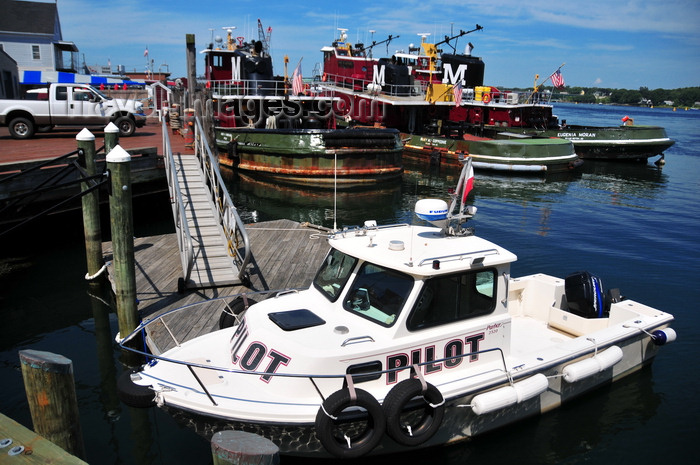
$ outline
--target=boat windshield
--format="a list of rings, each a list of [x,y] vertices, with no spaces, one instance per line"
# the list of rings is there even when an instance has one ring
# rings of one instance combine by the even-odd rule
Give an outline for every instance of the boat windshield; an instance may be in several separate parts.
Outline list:
[[[322,264],[313,282],[315,288],[325,295],[331,302],[335,302],[342,291],[354,268],[358,260],[335,249],[331,249]]]
[[[414,279],[410,276],[366,261],[361,267],[346,296],[343,307],[347,310],[386,327],[392,326],[396,320],[414,284]]]
[[[498,276],[495,269],[487,269],[434,277],[426,280],[414,307],[407,321],[407,328],[412,331],[455,322],[491,313],[495,310],[497,292],[496,285]]]

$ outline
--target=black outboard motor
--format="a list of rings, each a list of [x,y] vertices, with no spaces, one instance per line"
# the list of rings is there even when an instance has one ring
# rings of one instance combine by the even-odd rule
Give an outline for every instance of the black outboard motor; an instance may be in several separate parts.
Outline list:
[[[565,278],[565,293],[568,305],[568,309],[572,313],[585,318],[603,318],[608,317],[610,305],[613,299],[612,293],[604,294],[602,281],[597,277],[592,275],[586,271],[571,274]]]

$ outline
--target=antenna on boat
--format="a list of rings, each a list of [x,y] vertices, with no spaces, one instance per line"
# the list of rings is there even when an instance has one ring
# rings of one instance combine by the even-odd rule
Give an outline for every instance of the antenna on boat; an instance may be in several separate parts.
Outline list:
[[[227,46],[228,50],[233,50],[235,46],[232,33],[234,32],[232,31],[238,27],[234,26],[231,26],[229,27],[222,27],[222,29],[227,31]]]
[[[371,51],[373,47],[386,43],[388,48],[389,43],[393,40],[398,38],[401,36],[397,36],[389,35],[388,38],[380,42],[371,41],[373,42],[370,46],[366,47],[365,46],[359,47],[358,51],[361,52],[368,50],[370,51],[370,58],[371,56]]]
[[[437,48],[438,45],[446,44],[452,48],[454,53],[456,53],[456,46],[453,46],[450,42],[472,32],[483,30],[483,26],[476,24],[476,27],[473,29],[468,31],[460,30],[459,34],[457,34],[451,37],[445,35],[443,40],[434,44]]]

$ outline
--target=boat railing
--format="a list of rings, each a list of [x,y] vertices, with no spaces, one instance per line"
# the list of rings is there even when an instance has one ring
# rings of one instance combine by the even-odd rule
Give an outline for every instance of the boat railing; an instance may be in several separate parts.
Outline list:
[[[180,256],[182,268],[185,272],[184,279],[186,283],[190,278],[194,263],[194,251],[193,240],[187,222],[184,203],[184,198],[180,190],[177,178],[177,167],[174,159],[166,122],[164,117],[162,124],[163,143],[165,163],[165,169],[171,201],[178,245],[181,252]]]
[[[421,260],[418,264],[418,266],[422,266],[426,264],[432,264],[436,260],[442,261],[446,261],[463,260],[467,258],[472,257],[472,261],[483,260],[483,257],[490,255],[499,255],[498,249],[492,248],[491,249],[487,249],[462,253],[456,253],[448,255],[432,257]]]
[[[199,162],[202,172],[206,176],[210,194],[215,206],[216,219],[223,229],[227,242],[227,246],[229,255],[237,266],[238,272],[238,279],[242,282],[247,282],[247,267],[252,257],[250,242],[247,232],[222,178],[218,166],[218,160],[214,157],[206,137],[200,119],[195,116],[195,140],[194,144],[195,155]]]
[[[200,305],[210,305],[224,300],[243,296],[245,294],[239,294],[233,296],[221,297],[193,303],[164,313],[149,320],[143,322],[130,334],[119,342],[120,348],[144,357],[150,365],[161,362],[171,363],[186,366],[213,405],[217,405],[213,397],[194,370],[195,368],[235,374],[249,375],[267,378],[277,377],[284,378],[308,378],[315,386],[314,379],[364,379],[409,370],[413,373],[422,372],[421,367],[448,362],[453,367],[458,365],[459,361],[468,357],[472,362],[482,356],[492,354],[496,355],[500,367],[496,371],[502,371],[505,381],[512,382],[511,372],[508,368],[503,350],[499,347],[471,351],[459,354],[455,353],[440,359],[424,361],[407,365],[368,372],[354,373],[296,373],[251,371],[240,369],[203,364],[187,360],[180,360],[150,353],[135,347],[139,345],[131,342],[136,336],[145,332],[149,325],[163,324],[170,333],[164,317],[171,317],[181,311],[192,311],[193,307]],[[269,290],[267,291],[249,292],[245,293],[246,297],[256,295],[277,293],[281,290]],[[369,336],[360,338],[371,343]],[[180,341],[176,344],[179,346],[186,341]],[[492,359],[492,363],[497,361]]]
[[[369,80],[364,78],[326,73],[325,75],[325,81],[320,82],[323,87],[336,86],[356,92],[365,92],[370,94],[394,97],[414,98],[424,100],[427,90],[427,82],[416,80],[411,83],[399,84],[388,84],[390,83],[378,84],[373,80]]]
[[[229,80],[211,80],[200,83],[210,91],[215,98],[231,98],[236,97],[257,98],[288,98],[294,96],[293,89],[291,85],[282,80],[239,80],[235,81]],[[316,86],[309,83],[304,83],[304,94],[312,94]]]
[[[379,85],[372,80],[356,77],[349,77],[344,75],[326,74],[323,86],[330,89],[334,86],[375,96],[396,97],[417,100],[426,100],[426,96],[429,92],[429,81],[416,79],[409,84],[387,84]],[[483,91],[478,91],[473,88],[464,88],[462,92],[462,105],[508,104],[512,105],[523,104],[548,104],[551,100],[551,92],[528,92],[496,89]],[[432,97],[438,101],[453,101],[453,96],[437,95]],[[484,92],[488,94],[486,98]],[[452,92],[448,90],[444,92]]]

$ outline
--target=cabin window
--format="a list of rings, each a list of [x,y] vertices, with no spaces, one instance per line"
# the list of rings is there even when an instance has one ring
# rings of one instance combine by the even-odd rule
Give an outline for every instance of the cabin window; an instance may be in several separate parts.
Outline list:
[[[495,270],[481,270],[476,272],[470,272],[436,277],[426,280],[411,314],[408,319],[407,328],[412,331],[450,323],[491,313],[495,310],[496,302],[496,284],[497,274]]]
[[[346,310],[387,327],[392,326],[396,320],[414,284],[414,279],[408,275],[370,263],[365,262],[361,267],[347,294],[343,305]]]
[[[350,276],[357,262],[356,258],[349,256],[333,248],[324,260],[313,282],[314,286],[332,302],[336,301]]]
[[[34,60],[39,60],[41,59],[40,52],[40,46],[38,45],[32,45],[32,56]]]

